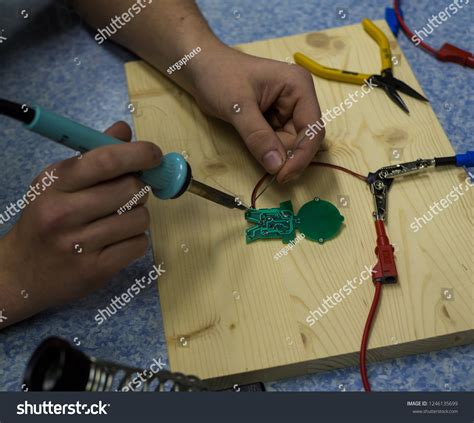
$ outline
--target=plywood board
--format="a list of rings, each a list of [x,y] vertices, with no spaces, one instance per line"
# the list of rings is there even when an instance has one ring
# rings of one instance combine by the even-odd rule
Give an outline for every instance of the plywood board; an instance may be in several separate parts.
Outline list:
[[[309,373],[357,364],[361,335],[375,288],[370,280],[361,284],[311,326],[306,321],[310,311],[319,308],[326,297],[331,296],[377,261],[374,254],[375,236],[372,218],[373,204],[369,189],[363,182],[331,169],[309,168],[299,182],[284,186],[273,185],[259,201],[259,207],[273,207],[290,198],[296,210],[315,195],[335,203],[345,217],[345,226],[337,238],[322,245],[303,240],[278,262],[273,257],[284,245],[278,240],[245,244],[244,231],[248,226],[242,212],[225,209],[189,194],[172,201],[150,200],[148,205],[152,216],[152,238],[156,262],[163,262],[167,272],[158,282],[171,370],[195,375],[221,386]],[[394,182],[389,198],[388,233],[396,248],[399,283],[384,288],[379,312],[370,340],[368,360],[377,360],[473,342],[472,286],[473,259],[472,252],[472,191],[465,187],[466,173],[460,169],[444,169]],[[179,151],[186,155],[197,180],[239,195],[246,203],[262,171],[231,126],[203,115],[189,96],[142,61],[126,64],[130,98],[136,106],[134,121],[138,139],[154,141],[165,151]],[[408,160],[453,154],[453,149],[430,106],[404,96],[412,115],[407,116],[393,105],[381,90],[375,90],[329,124],[325,141],[317,160],[343,165],[364,174],[386,165]],[[297,50],[329,66],[372,73],[380,70],[379,53],[376,45],[359,25],[257,42],[238,46],[243,52],[286,62]],[[359,87],[314,77],[322,111],[338,105]],[[415,218],[428,214],[430,207],[461,184],[466,191],[416,233],[409,227]],[[406,59],[383,20],[376,22],[389,37],[399,64],[394,68],[396,76],[421,91]]]

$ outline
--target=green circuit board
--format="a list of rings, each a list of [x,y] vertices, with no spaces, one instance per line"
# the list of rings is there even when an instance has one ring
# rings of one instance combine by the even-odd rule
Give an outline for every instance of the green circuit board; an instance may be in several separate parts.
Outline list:
[[[282,238],[284,243],[287,243],[295,237],[295,218],[291,201],[287,201],[280,204],[280,208],[256,209],[249,209],[245,214],[246,220],[257,225],[246,229],[246,239],[247,243],[260,239]]]
[[[322,243],[329,239],[334,237],[339,231],[342,225],[344,218],[333,204],[316,197],[311,201],[304,204],[297,215],[295,215],[291,201],[286,201],[280,204],[280,208],[250,209],[245,213],[245,219],[254,225],[246,230],[246,242],[250,243],[257,240],[264,239],[281,239],[286,244],[295,238],[297,228],[300,233],[304,233],[306,239],[317,242]]]

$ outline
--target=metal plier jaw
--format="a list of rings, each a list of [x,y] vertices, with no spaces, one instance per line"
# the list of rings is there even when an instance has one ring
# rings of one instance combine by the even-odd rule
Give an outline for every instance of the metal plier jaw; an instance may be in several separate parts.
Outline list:
[[[369,184],[374,200],[375,211],[374,212],[374,218],[377,220],[381,220],[385,221],[387,210],[387,196],[394,178],[403,176],[419,172],[431,167],[435,166],[435,159],[419,159],[414,161],[383,167],[378,170],[374,173],[369,173],[367,180]]]

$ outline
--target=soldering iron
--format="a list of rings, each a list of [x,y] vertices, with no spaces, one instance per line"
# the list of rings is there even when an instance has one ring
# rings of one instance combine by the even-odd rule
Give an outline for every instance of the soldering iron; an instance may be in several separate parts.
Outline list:
[[[26,128],[70,148],[82,153],[104,146],[118,144],[124,142],[52,112],[47,111],[37,106],[31,107],[0,99],[0,113],[24,123]],[[247,210],[248,208],[239,198],[216,189],[198,181],[193,178],[191,168],[182,155],[173,151],[163,156],[158,166],[154,168],[140,172],[137,177],[146,184],[150,186],[154,195],[161,199],[175,199],[187,191],[226,207]]]

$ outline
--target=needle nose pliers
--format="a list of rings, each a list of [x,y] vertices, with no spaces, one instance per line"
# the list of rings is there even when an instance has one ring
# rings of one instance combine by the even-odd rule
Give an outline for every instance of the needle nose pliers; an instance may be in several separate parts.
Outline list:
[[[397,91],[399,91],[421,101],[427,101],[429,100],[402,81],[393,76],[392,63],[392,55],[388,39],[384,33],[370,20],[366,18],[362,22],[363,28],[379,46],[382,66],[381,73],[372,75],[331,68],[323,66],[302,53],[298,52],[294,54],[294,59],[297,64],[305,68],[315,75],[326,79],[361,85],[369,83],[373,86],[383,89],[390,99],[409,115],[408,107],[400,96]]]

